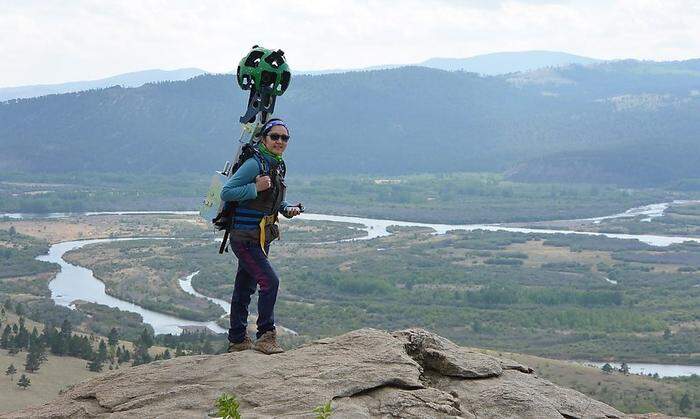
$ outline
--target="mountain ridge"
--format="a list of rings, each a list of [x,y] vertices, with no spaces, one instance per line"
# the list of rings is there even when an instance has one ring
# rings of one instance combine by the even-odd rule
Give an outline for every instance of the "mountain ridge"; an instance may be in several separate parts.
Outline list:
[[[555,182],[559,180],[630,185],[656,185],[700,177],[700,146],[695,139],[700,131],[700,72],[696,73],[700,59],[674,63],[618,62],[582,66],[576,65],[501,76],[486,76],[416,67],[316,76],[296,76],[288,93],[278,102],[276,115],[290,120],[294,137],[285,156],[295,173],[307,175],[357,173],[390,175],[427,172],[482,171],[511,173],[515,178]],[[184,81],[151,83],[138,88],[113,88],[0,103],[0,144],[6,152],[0,159],[0,169],[10,172],[68,172],[95,171],[145,173],[208,172],[222,164],[221,151],[231,154],[245,97],[231,75],[203,75]],[[584,174],[564,168],[562,175],[546,166],[566,153],[573,158],[586,157],[592,169]],[[427,159],[437,151],[453,158]],[[386,158],[395,154],[397,145],[401,144],[401,158]]]
[[[153,69],[124,73],[100,79],[49,84],[25,85],[20,86],[0,87],[0,102],[13,99],[21,99],[30,98],[54,94],[59,94],[106,88],[118,85],[125,87],[138,87],[148,83],[164,81],[172,81],[185,80],[206,73],[205,71],[197,68],[180,68],[182,69],[171,70]]]

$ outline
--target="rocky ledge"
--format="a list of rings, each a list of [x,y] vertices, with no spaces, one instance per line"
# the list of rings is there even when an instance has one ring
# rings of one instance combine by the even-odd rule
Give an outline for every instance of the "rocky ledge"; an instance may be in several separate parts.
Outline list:
[[[134,417],[203,418],[213,411],[214,401],[223,393],[234,394],[239,401],[243,418],[300,417],[314,418],[313,408],[332,401],[333,418],[609,418],[625,417],[622,412],[573,390],[559,387],[537,376],[531,369],[512,360],[490,356],[455,344],[446,339],[421,329],[410,329],[391,333],[373,329],[362,329],[333,338],[323,339],[285,353],[269,356],[253,351],[219,355],[181,357],[117,371],[76,385],[49,403],[0,416],[4,418],[49,417]]]

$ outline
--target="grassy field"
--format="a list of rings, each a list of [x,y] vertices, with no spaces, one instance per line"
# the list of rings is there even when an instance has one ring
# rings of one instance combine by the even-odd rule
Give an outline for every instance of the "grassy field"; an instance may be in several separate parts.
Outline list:
[[[44,403],[57,397],[59,391],[71,385],[96,376],[100,373],[90,372],[86,367],[87,361],[71,357],[60,357],[49,355],[47,360],[36,373],[25,373],[23,365],[26,354],[21,352],[13,356],[8,354],[6,350],[0,350],[0,368],[3,374],[0,379],[0,412],[6,412],[32,405]],[[17,381],[23,372],[31,381],[31,386],[25,390],[16,385]],[[12,363],[18,370],[12,382],[9,376],[4,375],[5,370]]]

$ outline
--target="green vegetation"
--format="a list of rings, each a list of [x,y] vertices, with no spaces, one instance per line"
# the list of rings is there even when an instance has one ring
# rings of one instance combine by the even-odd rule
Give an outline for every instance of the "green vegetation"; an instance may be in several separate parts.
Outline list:
[[[290,176],[288,189],[296,196],[302,197],[308,209],[314,212],[328,212],[388,219],[417,221],[448,224],[471,223],[517,222],[581,218],[608,215],[641,205],[663,201],[687,194],[655,189],[622,189],[611,186],[586,184],[524,183],[508,181],[501,175],[493,173],[449,173],[394,176],[391,183],[382,183],[380,176],[348,176],[298,177]]]
[[[35,257],[48,252],[48,244],[44,241],[25,235],[16,232],[11,226],[8,230],[0,229],[0,267],[0,293],[11,293],[15,294],[26,293],[46,296],[50,295],[47,285],[48,275],[57,272],[58,265],[36,260]]]
[[[314,408],[312,412],[316,414],[316,419],[330,419],[332,414],[333,409],[332,408],[330,400],[329,402]]]
[[[405,175],[391,177],[391,183],[384,183],[380,176],[346,175],[300,176],[291,171],[288,179],[290,200],[303,200],[309,212],[347,214],[380,218],[443,223],[518,222],[579,218],[612,214],[636,206],[657,202],[700,196],[691,192],[675,192],[670,189],[633,189],[591,184],[524,183],[509,181],[503,175],[494,173],[464,173]],[[158,175],[141,176],[126,174],[97,173],[93,174],[31,175],[6,175],[0,179],[0,211],[15,212],[40,212],[132,210],[191,210],[197,208],[210,182],[210,177],[198,174]],[[181,237],[207,232],[201,228],[197,231],[171,231]],[[314,231],[314,240],[323,241],[331,235]]]
[[[28,388],[31,384],[31,380],[24,374],[22,374],[17,383],[17,387],[18,386],[23,389],[24,389]]]
[[[96,276],[106,284],[106,293],[128,301],[136,303],[148,309],[165,313],[192,320],[203,320],[220,317],[223,313],[221,307],[208,301],[192,296],[181,289],[177,281],[197,270],[201,261],[194,255],[182,257],[173,253],[173,249],[189,249],[188,242],[177,240],[140,240],[138,241],[116,242],[103,245],[92,245],[67,253],[64,257],[66,261],[91,268]]]
[[[240,404],[233,395],[227,394],[223,394],[216,400],[215,405],[218,410],[218,416],[224,419],[241,419],[241,416],[239,412]]]
[[[55,174],[48,175],[35,173],[30,176],[21,174],[3,174],[0,178],[0,212],[46,213],[51,212],[111,211],[134,209],[143,210],[190,210],[198,204],[210,181],[210,176],[195,174],[157,175],[140,176],[121,173],[94,172],[94,173]]]

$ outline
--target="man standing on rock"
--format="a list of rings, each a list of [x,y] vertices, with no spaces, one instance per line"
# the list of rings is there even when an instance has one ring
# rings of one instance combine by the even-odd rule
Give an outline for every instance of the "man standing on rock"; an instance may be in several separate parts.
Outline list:
[[[274,310],[279,284],[279,280],[268,259],[269,243],[280,236],[277,224],[277,212],[289,218],[300,214],[302,205],[291,206],[285,200],[285,188],[284,178],[286,170],[282,155],[290,138],[287,126],[281,119],[271,119],[262,128],[259,134],[261,139],[256,152],[251,159],[246,160],[222,188],[221,197],[222,201],[236,201],[237,205],[230,234],[230,245],[238,260],[238,268],[231,302],[229,338],[229,352],[254,349],[267,354],[284,352],[277,342],[274,320]],[[254,345],[247,333],[248,306],[257,286],[259,286],[257,330],[257,340]]]

